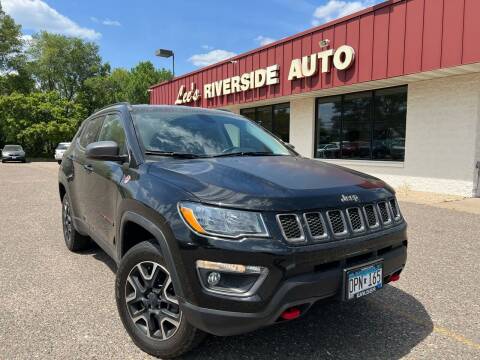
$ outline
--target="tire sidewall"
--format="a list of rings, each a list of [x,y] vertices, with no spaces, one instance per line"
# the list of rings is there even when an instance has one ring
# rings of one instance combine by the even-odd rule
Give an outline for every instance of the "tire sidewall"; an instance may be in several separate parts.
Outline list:
[[[68,249],[72,250],[73,248],[73,244],[75,233],[75,229],[73,223],[73,218],[72,214],[71,203],[69,197],[67,193],[66,192],[62,200],[62,229],[65,243]],[[70,209],[70,213],[72,217],[72,230],[70,236],[68,240],[65,234],[65,206],[67,202]]]

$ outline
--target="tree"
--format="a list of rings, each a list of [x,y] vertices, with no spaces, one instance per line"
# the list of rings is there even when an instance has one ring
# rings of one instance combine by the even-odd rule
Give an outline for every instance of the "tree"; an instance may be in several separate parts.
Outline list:
[[[88,79],[84,82],[84,86],[77,99],[90,114],[100,108],[113,103],[127,101],[133,104],[144,103],[148,103],[149,100],[148,89],[151,85],[171,78],[171,73],[164,69],[156,70],[151,62],[141,62],[129,71],[121,68],[117,68],[107,75],[94,77]]]
[[[86,113],[83,107],[73,101],[62,98],[55,92],[35,92],[30,94],[13,93],[7,96],[0,96],[0,132],[5,136],[4,143],[19,143],[26,149],[28,156],[51,156],[56,146],[60,142],[68,141],[72,139]]]
[[[13,19],[4,12],[0,3],[0,94],[9,94],[14,91],[26,93],[32,90],[34,85],[26,65],[26,58],[23,50],[25,43],[21,34],[21,26],[16,24]]]
[[[35,35],[29,53],[32,59],[31,66],[32,73],[39,87],[43,91],[57,91],[60,95],[68,100],[74,99],[78,92],[82,90],[85,80],[92,77],[104,75],[106,70],[102,65],[98,46],[91,42],[87,42],[82,39],[44,32]]]
[[[4,73],[12,70],[16,57],[21,54],[22,50],[21,26],[16,24],[13,19],[4,12],[0,3],[0,73]]]
[[[127,91],[128,97],[128,101],[135,104],[142,103],[149,103],[149,95],[148,91],[149,87],[157,83],[171,79],[172,75],[171,72],[164,69],[156,70],[151,61],[141,62],[132,69]]]

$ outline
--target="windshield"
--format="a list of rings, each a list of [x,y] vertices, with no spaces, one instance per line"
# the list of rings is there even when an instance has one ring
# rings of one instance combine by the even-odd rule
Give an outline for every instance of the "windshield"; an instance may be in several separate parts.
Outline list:
[[[67,150],[70,144],[68,143],[62,143],[58,144],[58,145],[56,149],[59,150]]]
[[[18,145],[5,145],[4,149],[2,150],[7,151],[22,151],[22,147]]]
[[[220,156],[256,154],[261,155],[291,155],[292,153],[278,140],[263,129],[250,121],[234,114],[209,112],[181,108],[177,109],[156,108],[151,109],[134,109],[132,114],[137,133],[147,153],[162,153],[189,154],[197,156]]]

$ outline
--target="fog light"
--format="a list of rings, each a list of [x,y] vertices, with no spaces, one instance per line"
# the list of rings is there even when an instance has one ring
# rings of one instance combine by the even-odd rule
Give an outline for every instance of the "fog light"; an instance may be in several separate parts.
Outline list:
[[[196,264],[198,276],[201,283],[205,290],[217,293],[222,293],[234,296],[249,296],[253,294],[263,282],[268,273],[268,269],[260,266],[255,266],[214,262],[202,260],[197,260]]]
[[[216,286],[220,281],[221,277],[220,273],[216,272],[210,272],[207,279],[208,285],[212,286]]]

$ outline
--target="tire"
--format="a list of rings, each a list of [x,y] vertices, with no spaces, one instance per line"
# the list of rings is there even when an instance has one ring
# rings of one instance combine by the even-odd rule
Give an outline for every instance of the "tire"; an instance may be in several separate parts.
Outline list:
[[[91,241],[89,237],[82,235],[76,230],[73,222],[71,205],[70,200],[68,194],[65,194],[62,200],[62,224],[65,243],[68,249],[73,252],[76,252],[87,249],[91,247]]]
[[[118,311],[123,324],[134,343],[142,350],[151,355],[165,359],[179,356],[198,346],[205,337],[205,333],[190,325],[182,315],[181,309],[176,298],[171,277],[164,260],[158,247],[155,245],[151,242],[143,242],[130,249],[120,262],[116,277],[116,299]]]
[[[57,160],[57,162],[60,166],[62,162],[61,160]]]

